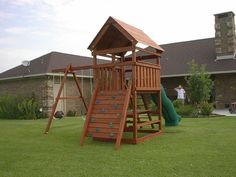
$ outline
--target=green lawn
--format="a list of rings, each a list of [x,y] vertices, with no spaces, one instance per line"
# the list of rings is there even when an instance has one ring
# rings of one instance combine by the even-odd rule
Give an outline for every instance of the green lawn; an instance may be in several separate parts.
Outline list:
[[[80,138],[84,121],[77,118],[67,118],[60,120],[53,121],[53,126],[48,135],[44,135],[43,131],[46,125],[47,120],[0,120],[0,176],[5,177],[105,177],[173,177],[232,177],[236,175],[236,117],[223,117],[219,118],[184,118],[179,127],[165,127],[164,133],[160,136],[136,145],[132,145],[122,144],[120,151],[114,151],[114,143],[108,143],[92,141],[90,137],[86,139],[84,147],[79,146]]]

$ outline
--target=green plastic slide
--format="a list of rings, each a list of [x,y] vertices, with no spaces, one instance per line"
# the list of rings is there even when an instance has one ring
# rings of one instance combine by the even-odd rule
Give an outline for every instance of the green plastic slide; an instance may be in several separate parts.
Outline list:
[[[162,87],[161,93],[162,99],[162,113],[165,120],[165,126],[177,126],[179,123],[181,119],[181,116],[177,114],[173,105],[171,101],[167,96],[164,88]],[[151,94],[151,97],[154,103],[157,105],[157,95],[155,94]]]

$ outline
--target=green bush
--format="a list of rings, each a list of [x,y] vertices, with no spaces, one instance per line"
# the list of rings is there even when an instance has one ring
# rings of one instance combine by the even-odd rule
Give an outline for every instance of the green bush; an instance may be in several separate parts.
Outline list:
[[[174,99],[173,104],[175,108],[179,108],[183,106],[183,102],[180,100],[175,100]]]
[[[34,101],[32,100],[34,99],[24,99],[23,101],[18,104],[18,109],[21,114],[21,119],[37,119],[38,106],[36,102]]]
[[[40,115],[43,113],[39,111],[39,108],[37,102],[32,98],[24,98],[20,96],[7,95],[5,96],[0,97],[0,118],[5,119],[33,119],[40,118]]]
[[[200,108],[200,113],[203,115],[207,115],[208,116],[212,113],[213,109],[213,104],[209,103],[205,101],[203,102],[201,102],[199,106]]]
[[[192,105],[184,105],[178,108],[176,108],[176,112],[183,117],[187,117],[192,116],[195,110],[195,107]]]
[[[0,118],[9,119],[14,119],[21,116],[21,114],[18,109],[18,105],[22,100],[22,98],[18,96],[8,95],[0,97]]]

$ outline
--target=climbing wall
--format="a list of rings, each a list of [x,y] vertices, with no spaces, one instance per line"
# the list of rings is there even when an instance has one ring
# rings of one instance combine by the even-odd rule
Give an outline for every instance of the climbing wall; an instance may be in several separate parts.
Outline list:
[[[117,135],[119,129],[122,116],[122,112],[125,98],[125,92],[123,91],[115,92],[113,91],[105,92],[102,91],[98,93],[90,119],[89,125],[88,128],[88,135],[97,138],[95,137],[102,138],[109,138],[116,139]]]
[[[86,121],[87,121],[85,126],[84,129],[84,136],[93,137],[94,139],[105,140],[112,141],[110,140],[116,141],[116,148],[119,148],[121,139],[123,134],[124,125],[125,125],[127,111],[130,97],[131,89],[132,88],[130,88],[126,90],[112,91],[98,91],[94,99],[94,101],[90,107],[91,112],[87,115]]]

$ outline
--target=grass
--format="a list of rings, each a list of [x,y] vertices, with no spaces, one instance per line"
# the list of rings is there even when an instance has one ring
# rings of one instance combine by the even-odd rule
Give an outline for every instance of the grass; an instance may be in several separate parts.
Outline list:
[[[130,145],[122,144],[120,151],[114,151],[114,143],[107,143],[94,141],[90,138],[86,139],[84,147],[79,147],[79,142],[82,130],[83,120],[76,118],[70,118],[54,121],[51,131],[48,135],[44,135],[43,131],[46,125],[46,120],[0,120],[0,176],[3,177],[120,177],[159,177],[228,177],[235,176],[236,172],[236,117],[218,117],[214,118],[193,118],[183,119],[179,127],[165,127],[164,133],[160,136],[136,145]]]

